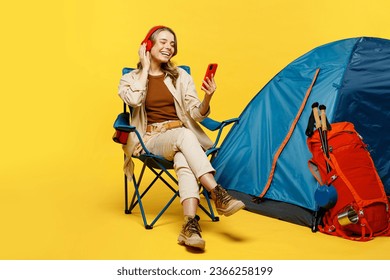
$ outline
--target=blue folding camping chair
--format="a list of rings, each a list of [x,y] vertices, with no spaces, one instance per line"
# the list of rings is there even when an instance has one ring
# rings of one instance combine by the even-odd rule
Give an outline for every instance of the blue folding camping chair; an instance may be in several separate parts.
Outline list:
[[[128,133],[135,133],[144,151],[140,156],[133,156],[133,158],[140,160],[143,164],[137,180],[134,173],[132,180],[134,187],[134,193],[129,204],[129,197],[128,178],[124,174],[125,198],[125,214],[131,214],[134,208],[138,205],[141,213],[144,225],[146,229],[152,229],[155,224],[176,198],[180,196],[179,191],[163,176],[167,176],[177,187],[178,183],[176,177],[169,172],[173,169],[173,162],[167,160],[161,156],[155,155],[148,151],[142,139],[140,132],[133,126],[129,122],[128,116],[133,112],[131,106],[128,113],[126,104],[124,102],[123,107],[123,113],[120,114],[114,124],[116,131]],[[172,195],[168,201],[149,224],[148,222],[143,202],[145,196],[158,180],[172,191]],[[212,161],[219,149],[218,145],[223,129],[230,124],[236,123],[239,119],[235,118],[220,122],[207,118],[200,123],[210,131],[216,131],[217,135],[212,147],[205,152],[208,157]],[[206,189],[200,185],[200,192],[204,195],[207,205],[205,208],[200,202],[199,207],[213,221],[219,221],[219,217],[215,216],[210,200],[209,194]],[[151,182],[141,192],[141,184],[143,181],[146,168],[152,172],[155,176]],[[126,67],[122,69],[122,75],[130,72],[134,69]],[[191,69],[187,66],[179,66],[189,73]],[[113,138],[114,142],[118,142],[118,139]]]

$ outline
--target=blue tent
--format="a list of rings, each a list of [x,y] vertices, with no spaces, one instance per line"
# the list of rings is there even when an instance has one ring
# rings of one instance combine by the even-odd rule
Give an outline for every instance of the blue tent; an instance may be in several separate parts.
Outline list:
[[[315,102],[326,105],[328,118],[330,123],[342,121],[352,122],[359,133],[367,144],[379,174],[385,186],[386,192],[390,194],[390,117],[390,40],[367,37],[360,37],[337,41],[316,48],[292,62],[280,72],[254,97],[241,114],[239,123],[235,124],[227,135],[213,164],[217,171],[216,178],[219,183],[230,190],[254,196],[298,206],[315,212],[318,208],[314,200],[314,193],[318,185],[308,168],[308,160],[312,157],[307,147],[305,131],[311,111],[311,105]]]

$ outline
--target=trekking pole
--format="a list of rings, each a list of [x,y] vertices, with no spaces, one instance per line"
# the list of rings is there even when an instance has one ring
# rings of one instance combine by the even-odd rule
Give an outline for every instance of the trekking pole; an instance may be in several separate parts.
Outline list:
[[[326,170],[328,175],[330,173],[332,169],[328,161],[330,158],[329,154],[328,137],[328,131],[331,130],[331,126],[328,121],[327,119],[326,112],[326,106],[324,105],[320,105],[319,108],[321,112],[321,130],[318,132],[322,133],[322,148],[324,153],[326,157]],[[326,199],[327,203],[323,207],[327,209],[331,208],[336,204],[337,200],[337,191],[333,185],[332,186],[330,182],[325,182],[326,184],[326,188],[318,191],[324,191],[324,197],[328,198]],[[331,178],[333,180],[337,177],[334,173]]]
[[[323,136],[323,150],[327,158],[329,159],[329,151],[327,135],[327,123],[326,110],[326,106],[324,105],[320,105],[319,108],[321,112],[321,128]],[[327,173],[330,173],[331,169],[328,163],[326,165],[327,169]]]
[[[318,110],[319,103],[317,102],[316,102],[312,104],[312,114],[314,118],[314,121],[316,129],[318,130],[321,143],[322,146],[323,144],[323,139],[321,129],[321,124],[319,115]],[[313,217],[314,219],[312,225],[312,229],[311,227],[312,232],[316,232],[318,228],[318,226],[322,218],[324,211],[324,210],[321,206],[316,212],[315,210]]]
[[[321,221],[327,209],[332,208],[337,200],[337,192],[333,186],[324,185],[318,187],[314,195],[316,200],[320,207],[317,211],[315,211],[313,216],[314,220],[312,226],[312,232],[316,232]],[[323,110],[322,121],[320,119],[318,108],[318,102],[314,102],[312,106],[312,112],[315,122],[316,128],[318,131],[323,151],[326,157],[328,152],[327,139],[324,138],[327,136],[327,130],[328,130],[325,112]],[[328,163],[327,158],[325,161],[327,172],[328,174],[331,169]],[[323,127],[325,131],[325,137],[323,133]],[[323,109],[322,105],[320,109]],[[325,126],[322,125],[325,124]]]
[[[315,121],[316,128],[318,131],[322,147],[322,149],[325,155],[325,156],[329,157],[328,156],[326,149],[326,144],[324,141],[322,125],[318,110],[318,102],[314,102],[316,103],[313,103],[312,108]],[[331,169],[327,161],[325,161],[328,174]],[[326,120],[323,121],[325,121],[325,125],[326,124]],[[326,127],[326,125],[324,126]]]

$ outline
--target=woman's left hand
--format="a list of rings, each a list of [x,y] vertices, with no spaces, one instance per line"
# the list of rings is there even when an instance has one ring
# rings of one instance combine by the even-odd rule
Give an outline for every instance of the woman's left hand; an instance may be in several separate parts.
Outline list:
[[[212,74],[211,79],[207,77],[206,78],[203,82],[202,85],[201,90],[203,90],[206,94],[207,95],[211,97],[214,93],[217,87],[216,86],[215,79],[214,81],[214,77]]]

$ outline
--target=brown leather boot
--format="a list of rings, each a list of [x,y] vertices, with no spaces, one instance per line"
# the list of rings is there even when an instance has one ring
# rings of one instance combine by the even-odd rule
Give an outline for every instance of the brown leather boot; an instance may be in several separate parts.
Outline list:
[[[241,201],[234,198],[222,187],[218,184],[212,191],[211,189],[211,196],[215,203],[216,209],[219,215],[222,215],[229,216],[244,208],[245,204]]]
[[[185,245],[203,250],[204,250],[205,246],[205,241],[202,239],[201,234],[201,229],[199,225],[198,220],[196,217],[185,216],[184,219],[184,223],[181,231],[178,238],[178,243],[181,245]]]

